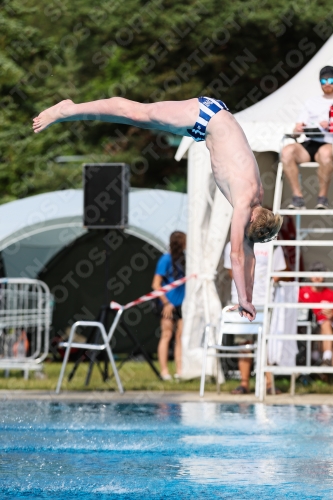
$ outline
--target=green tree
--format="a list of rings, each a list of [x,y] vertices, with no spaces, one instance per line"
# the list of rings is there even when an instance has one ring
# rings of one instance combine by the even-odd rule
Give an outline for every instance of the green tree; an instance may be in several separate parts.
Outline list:
[[[59,165],[54,158],[65,155],[83,155],[93,161],[127,161],[132,167],[132,186],[160,187],[185,190],[186,163],[173,160],[177,138],[123,126],[94,122],[67,123],[53,126],[41,134],[33,135],[30,120],[44,108],[66,98],[79,102],[119,95],[144,102],[187,99],[196,95],[211,95],[224,100],[233,111],[241,110],[275,90],[300,70],[319,49],[332,32],[329,1],[299,0],[296,5],[284,0],[226,0],[222,3],[215,0],[189,0],[183,3],[170,0],[101,0],[97,4],[84,0],[1,0],[0,5],[0,107],[1,119],[0,142],[0,203],[45,191],[81,186],[81,163]]]

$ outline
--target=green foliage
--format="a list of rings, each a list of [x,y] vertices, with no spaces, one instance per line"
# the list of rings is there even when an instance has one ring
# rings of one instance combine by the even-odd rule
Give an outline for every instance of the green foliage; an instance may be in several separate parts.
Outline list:
[[[319,49],[333,31],[329,1],[299,0],[296,4],[283,0],[209,0],[178,2],[171,0],[101,0],[95,3],[88,0],[1,0],[0,5],[0,114],[1,118],[0,141],[0,203],[45,191],[81,186],[81,164],[58,165],[54,160],[59,155],[86,155],[93,161],[127,161],[132,167],[132,186],[186,188],[186,162],[178,163],[173,159],[176,147],[164,136],[128,127],[92,122],[57,124],[39,135],[33,135],[30,120],[46,107],[68,97],[76,102],[112,97],[118,95],[143,102],[187,99],[197,95],[207,94],[225,100],[232,110],[237,111],[264,97],[297,73]]]

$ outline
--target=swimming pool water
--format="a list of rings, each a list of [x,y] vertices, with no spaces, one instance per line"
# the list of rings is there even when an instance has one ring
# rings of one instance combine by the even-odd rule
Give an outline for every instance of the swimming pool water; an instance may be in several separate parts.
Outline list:
[[[333,408],[328,406],[314,407],[247,405],[226,405],[210,403],[156,404],[71,404],[49,402],[32,402],[2,401],[0,423],[0,499],[16,498],[51,499],[173,499],[177,500],[210,499],[242,500],[289,499],[333,499]]]

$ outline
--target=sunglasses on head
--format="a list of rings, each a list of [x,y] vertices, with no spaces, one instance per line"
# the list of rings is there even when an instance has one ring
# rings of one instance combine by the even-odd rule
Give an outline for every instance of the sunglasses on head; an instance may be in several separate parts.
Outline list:
[[[332,85],[333,83],[333,78],[331,77],[329,78],[322,78],[320,79],[320,83],[323,85],[328,84]]]

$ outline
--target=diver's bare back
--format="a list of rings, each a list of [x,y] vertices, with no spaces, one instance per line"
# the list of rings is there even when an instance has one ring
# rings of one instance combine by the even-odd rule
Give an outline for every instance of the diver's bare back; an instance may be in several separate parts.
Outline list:
[[[251,208],[262,203],[263,195],[263,191],[258,166],[251,149],[248,143],[243,131],[235,119],[229,112],[222,111],[213,116],[208,124],[206,134],[206,145],[210,152],[211,162],[212,168],[216,182],[221,191],[233,207],[240,204]]]

